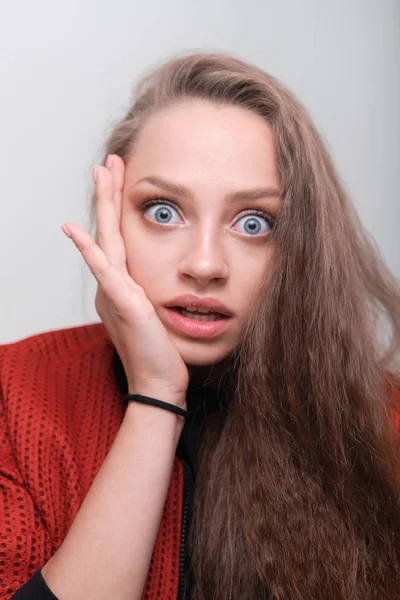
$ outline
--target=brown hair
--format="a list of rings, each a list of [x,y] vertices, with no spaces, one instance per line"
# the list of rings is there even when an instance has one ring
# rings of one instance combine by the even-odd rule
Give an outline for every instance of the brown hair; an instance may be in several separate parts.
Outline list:
[[[388,393],[397,382],[399,368],[395,364],[400,338],[400,289],[360,221],[342,186],[332,162],[306,111],[284,86],[263,70],[225,53],[197,52],[171,58],[140,79],[131,108],[110,134],[103,154],[117,154],[127,161],[145,121],[154,112],[193,97],[218,104],[235,104],[260,115],[273,130],[283,203],[271,240],[273,256],[242,341],[233,352],[229,407],[211,423],[201,447],[190,542],[196,600],[261,599],[309,600],[322,597],[332,600],[400,599],[400,466],[395,429],[391,421]],[[389,348],[380,338],[382,318],[392,334]]]

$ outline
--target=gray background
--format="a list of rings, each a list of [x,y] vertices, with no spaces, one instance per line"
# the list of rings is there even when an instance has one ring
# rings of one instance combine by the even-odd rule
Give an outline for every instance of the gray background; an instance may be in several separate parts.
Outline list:
[[[72,242],[65,237],[60,228],[65,221],[75,221],[88,228],[92,165],[99,161],[102,144],[111,126],[125,111],[135,79],[159,60],[184,50],[224,50],[260,66],[285,82],[307,107],[331,151],[340,174],[364,222],[393,273],[400,277],[399,227],[400,157],[400,0],[183,0],[143,2],[128,0],[71,0],[64,2],[49,0],[2,1],[0,5],[0,171],[1,195],[0,344],[41,332],[100,320],[94,308],[95,281]]]

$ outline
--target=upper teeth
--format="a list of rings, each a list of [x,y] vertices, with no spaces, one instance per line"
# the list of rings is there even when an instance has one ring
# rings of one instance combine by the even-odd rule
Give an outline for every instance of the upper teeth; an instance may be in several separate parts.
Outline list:
[[[214,312],[204,308],[188,307],[182,307],[185,308],[187,311],[192,312],[198,312],[206,314],[209,313]]]

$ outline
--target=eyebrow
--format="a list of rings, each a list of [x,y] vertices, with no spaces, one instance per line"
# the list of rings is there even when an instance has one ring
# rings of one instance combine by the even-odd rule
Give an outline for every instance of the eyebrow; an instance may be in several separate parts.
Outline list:
[[[273,187],[269,187],[263,188],[259,187],[254,189],[236,191],[226,194],[225,201],[231,203],[256,200],[260,198],[280,198],[280,194],[279,190]],[[133,187],[142,182],[147,182],[165,190],[174,195],[191,199],[195,198],[194,195],[189,189],[182,185],[168,181],[157,175],[149,175],[140,179],[139,179]]]

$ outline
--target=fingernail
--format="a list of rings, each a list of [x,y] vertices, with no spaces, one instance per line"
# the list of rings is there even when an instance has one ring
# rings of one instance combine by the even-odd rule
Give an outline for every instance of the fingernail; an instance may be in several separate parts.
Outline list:
[[[96,184],[98,179],[98,169],[97,167],[93,167],[92,170],[92,175],[94,183]]]
[[[70,231],[66,225],[63,225],[61,228],[67,237],[72,238],[72,236],[70,232]]]
[[[113,163],[113,157],[110,153],[107,157],[106,162],[106,166],[109,170],[112,167]]]

